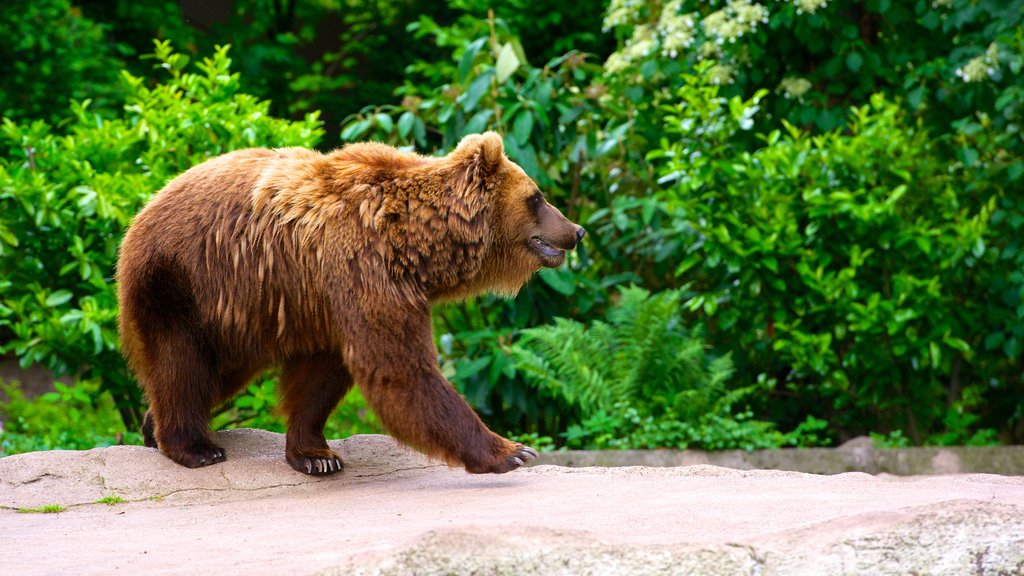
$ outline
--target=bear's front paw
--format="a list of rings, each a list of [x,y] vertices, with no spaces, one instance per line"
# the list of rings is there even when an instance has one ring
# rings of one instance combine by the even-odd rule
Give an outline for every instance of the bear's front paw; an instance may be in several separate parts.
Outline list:
[[[335,452],[328,450],[312,450],[307,452],[291,454],[287,454],[287,459],[289,463],[295,470],[311,475],[327,475],[342,471],[343,465],[342,460]]]
[[[519,444],[508,443],[510,447],[503,454],[488,463],[474,464],[467,462],[465,467],[468,472],[475,473],[494,473],[499,474],[509,472],[522,466],[526,463],[536,458],[538,455],[537,451],[532,448]]]

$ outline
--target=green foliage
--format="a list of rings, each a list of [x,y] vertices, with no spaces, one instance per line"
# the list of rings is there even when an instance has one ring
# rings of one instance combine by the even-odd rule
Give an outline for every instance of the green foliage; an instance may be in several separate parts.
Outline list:
[[[688,421],[706,412],[722,394],[724,383],[733,370],[729,356],[707,359],[703,341],[699,334],[691,335],[680,326],[679,307],[682,291],[672,291],[650,296],[649,292],[637,287],[620,289],[618,304],[608,310],[608,322],[597,320],[588,325],[559,317],[552,325],[523,330],[514,350],[521,368],[536,385],[545,387],[586,414],[610,410],[619,403],[636,406],[645,414],[671,413]]]
[[[442,22],[421,12],[417,21],[410,24],[407,29],[416,40],[433,41],[440,47],[463,48],[467,38],[472,39],[488,35],[492,26],[499,35],[517,38],[521,46],[520,52],[527,60],[548,61],[573,51],[605,55],[614,48],[612,38],[600,33],[605,0],[585,0],[569,3],[552,0],[453,0],[450,5],[458,15],[456,19],[449,16]],[[435,83],[442,83],[452,76],[447,68],[453,63],[421,58],[411,66],[415,72],[421,73]]]
[[[655,0],[639,3],[626,0],[612,0],[604,24],[621,39],[620,49],[607,60],[607,68],[634,89],[630,93],[637,104],[665,86],[673,90],[680,86],[679,71],[688,71],[699,62],[709,63],[713,80],[726,89],[728,95],[750,95],[760,88],[769,90],[765,105],[775,118],[785,118],[797,125],[831,129],[845,124],[847,107],[863,105],[877,91],[901,97],[935,124],[948,127],[950,121],[990,108],[1008,69],[1004,66],[1024,18],[1020,2],[998,0],[904,1],[803,0],[790,2]]]
[[[710,449],[775,447],[784,439],[769,423],[754,420],[747,409],[733,415],[733,409],[758,390],[756,386],[729,391],[724,384],[734,370],[729,356],[710,357],[700,333],[690,333],[682,327],[680,313],[681,289],[653,295],[638,287],[620,289],[618,303],[607,311],[607,321],[596,320],[588,325],[560,318],[552,325],[523,330],[512,350],[518,366],[532,384],[578,411],[581,421],[568,427],[565,438],[568,446],[584,448],[620,448],[699,447]]]
[[[288,122],[268,116],[268,104],[239,92],[239,74],[232,74],[226,46],[196,65],[197,72],[186,72],[187,58],[172,51],[168,43],[156,43],[155,60],[169,74],[165,82],[149,89],[142,79],[124,72],[123,79],[128,93],[122,115],[110,119],[90,110],[90,101],[73,102],[62,135],[56,135],[48,124],[38,121],[20,124],[7,117],[0,128],[0,269],[5,270],[0,286],[0,351],[14,351],[22,365],[43,364],[57,375],[71,375],[102,383],[100,390],[111,392],[129,429],[138,429],[140,399],[138,389],[126,371],[117,344],[114,272],[117,249],[123,230],[144,202],[171,177],[202,160],[231,150],[253,146],[312,146],[321,134],[315,113],[301,122]]]
[[[681,239],[676,272],[695,292],[686,307],[707,317],[716,342],[744,354],[748,375],[777,381],[803,405],[828,406],[827,418],[847,430],[907,429],[915,443],[931,436],[931,442],[963,442],[978,420],[953,420],[984,405],[989,387],[974,379],[958,380],[973,371],[971,362],[987,328],[980,321],[989,305],[971,298],[979,280],[996,271],[986,266],[986,243],[991,240],[990,221],[999,198],[990,191],[971,193],[962,184],[971,174],[942,162],[929,132],[908,121],[901,107],[876,94],[869,105],[852,110],[847,129],[813,136],[785,122],[785,134],[777,130],[763,136],[763,146],[751,152],[736,148],[737,135],[752,126],[762,92],[747,100],[719,97],[707,64],[686,77],[676,102],[660,108],[667,132],[660,148],[651,153],[666,188],[658,197],[662,211],[674,215],[671,226]]]
[[[0,44],[0,117],[35,118],[55,120],[62,116],[70,99],[84,100],[89,97],[101,105],[118,96],[116,81],[118,64],[109,47],[104,41],[104,26],[86,17],[68,0],[41,0],[30,2],[6,2],[0,9],[0,37],[6,40]]]
[[[214,430],[243,427],[255,428],[279,432],[286,432],[285,417],[278,412],[277,373],[267,373],[248,385],[246,391],[224,406],[215,414],[210,425]],[[376,434],[383,433],[383,427],[367,404],[359,389],[354,387],[346,396],[332,414],[325,427],[325,435],[329,438],[342,438],[357,434]]]
[[[108,495],[96,501],[95,503],[100,504],[105,504],[111,506],[118,504],[124,503],[127,501],[122,498],[118,496],[114,495]]]
[[[0,456],[39,450],[64,449],[78,450],[117,444],[141,444],[141,436],[134,432],[124,432],[124,426],[110,394],[100,393],[98,384],[91,381],[82,381],[75,385],[67,385],[59,381],[54,383],[55,391],[46,393],[35,399],[26,398],[16,383],[0,384],[8,400],[0,404]]]

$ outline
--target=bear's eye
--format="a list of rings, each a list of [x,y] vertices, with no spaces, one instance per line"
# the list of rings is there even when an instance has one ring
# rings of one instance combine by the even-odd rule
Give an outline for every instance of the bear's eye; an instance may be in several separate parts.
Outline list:
[[[543,194],[538,190],[533,193],[527,200],[527,205],[529,209],[532,214],[536,215],[541,206],[544,201]]]

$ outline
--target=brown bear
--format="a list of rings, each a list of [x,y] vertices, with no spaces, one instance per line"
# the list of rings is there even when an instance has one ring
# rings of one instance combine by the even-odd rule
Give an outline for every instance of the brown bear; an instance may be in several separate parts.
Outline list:
[[[198,467],[225,460],[225,452],[212,441],[209,426],[210,409],[232,398],[258,371],[280,365],[281,407],[287,418],[286,459],[294,469],[311,474],[329,474],[342,469],[341,458],[329,448],[322,431],[328,416],[355,382],[388,431],[404,443],[473,473],[507,473],[537,455],[535,451],[492,433],[440,372],[431,326],[430,304],[482,293],[514,294],[539,268],[559,266],[585,233],[551,206],[523,170],[505,157],[501,136],[488,134],[467,136],[448,157],[423,157],[376,143],[352,144],[328,154],[298,148],[242,150],[211,159],[170,181],[135,218],[121,245],[117,274],[122,348],[150,403],[143,427],[144,442],[183,466]]]

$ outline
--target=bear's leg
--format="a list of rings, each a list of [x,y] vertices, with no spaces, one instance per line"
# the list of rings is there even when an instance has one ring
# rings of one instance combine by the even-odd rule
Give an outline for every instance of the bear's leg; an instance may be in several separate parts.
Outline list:
[[[224,450],[211,440],[208,424],[210,411],[215,399],[216,387],[212,370],[208,360],[189,332],[183,329],[163,331],[150,349],[160,352],[151,361],[143,378],[143,385],[150,403],[150,408],[143,426],[144,438],[148,430],[162,452],[173,461],[190,468],[209,465],[226,460]]]
[[[152,410],[148,410],[146,411],[141,429],[145,447],[158,448],[154,433],[154,426]]]
[[[441,374],[437,362],[437,351],[432,338],[429,309],[419,313],[402,317],[380,314],[377,321],[356,332],[360,336],[348,342],[349,366],[363,394],[388,431],[401,441],[453,465],[460,463],[471,473],[504,473],[515,469],[537,456],[535,450],[505,439],[489,430],[467,403]]]
[[[329,448],[323,432],[326,421],[338,403],[352,387],[352,379],[339,354],[320,353],[310,356],[290,359],[285,365],[281,381],[282,397],[282,409],[288,419],[288,427],[286,437],[286,459],[295,470],[312,475],[332,474],[341,470],[342,462],[340,456]]]

